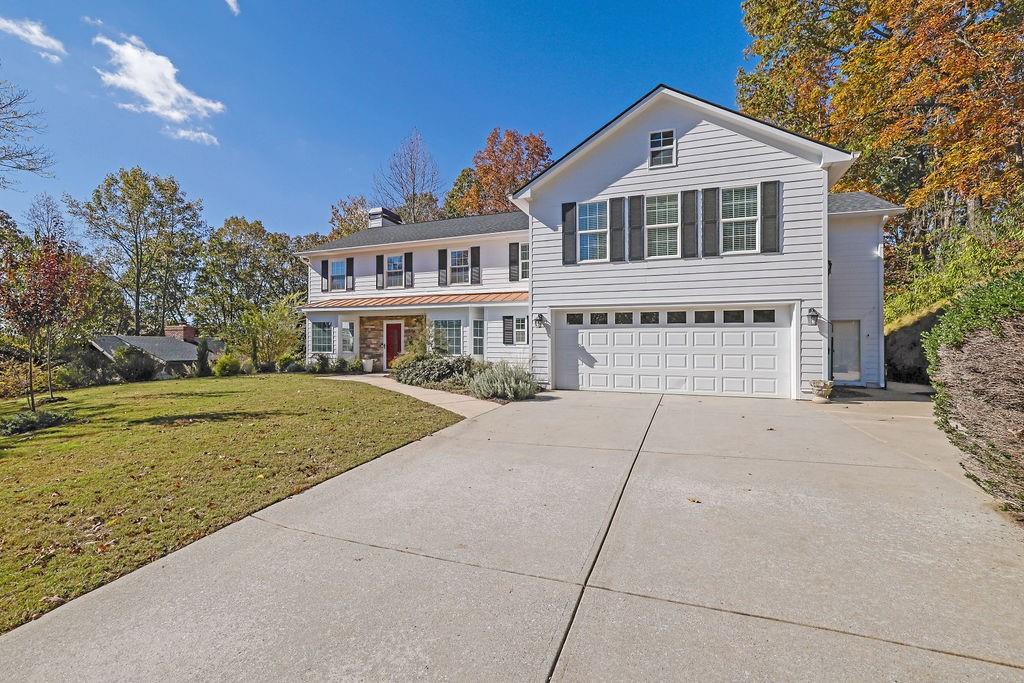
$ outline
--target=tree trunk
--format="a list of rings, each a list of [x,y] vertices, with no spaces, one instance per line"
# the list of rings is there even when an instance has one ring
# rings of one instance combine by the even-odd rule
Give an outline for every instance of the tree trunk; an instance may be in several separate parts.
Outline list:
[[[48,325],[45,332],[46,354],[46,362],[47,384],[48,393],[51,401],[54,397],[52,379],[52,344],[50,327]]]
[[[253,366],[258,365],[257,355],[258,349],[258,345],[256,336],[253,336],[251,340],[251,355]]]
[[[139,266],[136,266],[134,296],[134,334],[137,336],[141,335],[141,275]]]
[[[28,376],[28,388],[30,411],[35,412],[36,408],[34,396],[34,375],[33,371],[34,351],[34,335],[29,335]]]

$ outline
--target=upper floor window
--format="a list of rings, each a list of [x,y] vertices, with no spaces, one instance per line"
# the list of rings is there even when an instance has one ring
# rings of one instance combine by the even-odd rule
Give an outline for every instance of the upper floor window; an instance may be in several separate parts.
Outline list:
[[[330,280],[329,287],[332,291],[345,289],[346,270],[346,261],[342,259],[343,260],[331,261],[330,266]]]
[[[679,256],[679,194],[673,193],[659,196],[648,196],[645,203],[646,247],[648,257],[656,257]]]
[[[470,282],[470,250],[466,249],[450,250],[450,271],[449,284],[464,284]]]
[[[311,332],[310,347],[311,353],[333,353],[334,349],[332,328],[330,322],[319,322],[315,321],[311,323]]]
[[[404,255],[387,256],[386,263],[386,287],[404,287]]]
[[[675,145],[674,130],[668,130],[650,133],[649,168],[663,167],[673,165],[675,161],[674,156]]]
[[[608,232],[608,201],[597,201],[595,202],[582,203],[578,205],[578,215],[577,228],[579,243],[579,261],[598,261],[607,260]]]
[[[759,235],[758,224],[758,186],[753,186],[722,189],[722,221],[722,253],[755,252],[759,250],[758,239]]]
[[[529,278],[530,268],[530,260],[529,243],[520,243],[520,256],[519,260],[520,276],[521,281]]]

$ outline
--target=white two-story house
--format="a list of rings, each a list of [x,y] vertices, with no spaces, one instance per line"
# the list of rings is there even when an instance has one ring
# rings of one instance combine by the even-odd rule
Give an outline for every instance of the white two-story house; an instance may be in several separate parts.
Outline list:
[[[444,333],[450,352],[524,364],[546,386],[561,389],[640,391],[796,398],[808,398],[812,378],[857,385],[884,386],[882,226],[900,207],[862,192],[830,194],[829,189],[854,162],[855,156],[660,84],[515,192],[510,199],[522,212],[403,225],[388,210],[375,211],[367,230],[300,255],[310,263],[307,354],[374,358],[381,369],[400,352],[409,334],[428,324]]]

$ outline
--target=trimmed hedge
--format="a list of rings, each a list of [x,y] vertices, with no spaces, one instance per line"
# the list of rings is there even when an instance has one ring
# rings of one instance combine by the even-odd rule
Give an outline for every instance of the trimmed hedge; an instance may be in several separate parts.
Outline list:
[[[934,404],[936,422],[947,434],[951,442],[968,455],[963,465],[968,476],[989,493],[1001,499],[1008,510],[1024,514],[1024,350],[1024,271],[969,289],[954,300],[934,328],[922,338],[936,392]]]

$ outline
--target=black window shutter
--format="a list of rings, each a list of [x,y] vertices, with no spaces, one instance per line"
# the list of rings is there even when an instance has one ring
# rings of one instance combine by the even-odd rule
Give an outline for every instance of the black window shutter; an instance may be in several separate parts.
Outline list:
[[[576,264],[576,233],[577,223],[576,214],[577,208],[575,203],[562,203],[562,261],[564,265]]]
[[[412,288],[414,285],[413,252],[405,252],[403,262],[404,260],[404,288]]]
[[[631,196],[629,200],[629,257],[630,261],[642,261],[644,257],[644,196]]]
[[[447,286],[447,249],[438,249],[438,286],[443,287]]]
[[[321,265],[320,269],[321,273],[321,291],[324,292],[328,291],[329,287],[329,260],[321,260]]]
[[[379,290],[385,288],[384,261],[384,255],[376,255],[376,288]]]
[[[503,344],[510,345],[514,344],[514,316],[502,316],[503,334]]]
[[[346,267],[345,271],[346,273],[345,286],[346,290],[351,291],[355,289],[354,272],[354,257],[348,257],[346,260]]]
[[[514,282],[519,280],[520,272],[519,262],[520,252],[520,247],[518,242],[511,242],[509,245],[509,281]]]
[[[473,246],[470,250],[470,284],[481,284],[481,279],[480,250],[480,246]]]
[[[613,262],[620,262],[625,260],[625,243],[624,224],[625,220],[624,213],[625,209],[624,205],[625,199],[620,197],[618,198],[612,198],[609,203],[610,207],[609,216],[610,238],[610,260]]]
[[[692,258],[698,255],[697,203],[697,190],[683,191],[681,196],[682,218],[682,257],[687,258]]]
[[[780,222],[779,211],[780,185],[779,181],[770,181],[761,183],[761,253],[776,253],[780,251]]]
[[[702,191],[703,256],[718,256],[720,252],[719,192],[718,188],[707,188]]]

